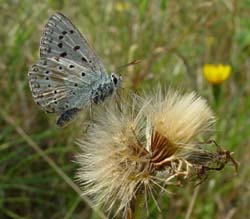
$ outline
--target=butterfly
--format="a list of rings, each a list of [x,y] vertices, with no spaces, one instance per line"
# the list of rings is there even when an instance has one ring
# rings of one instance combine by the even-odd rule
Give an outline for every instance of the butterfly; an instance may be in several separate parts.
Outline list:
[[[40,41],[40,58],[35,65],[30,68],[28,74],[29,84],[34,100],[41,108],[50,113],[57,113],[58,115],[56,122],[57,126],[63,127],[72,121],[81,110],[91,103],[98,104],[102,102],[109,96],[113,95],[120,86],[122,81],[121,77],[114,73],[108,74],[103,64],[98,57],[87,41],[69,19],[60,13],[54,13],[49,19],[46,25]]]

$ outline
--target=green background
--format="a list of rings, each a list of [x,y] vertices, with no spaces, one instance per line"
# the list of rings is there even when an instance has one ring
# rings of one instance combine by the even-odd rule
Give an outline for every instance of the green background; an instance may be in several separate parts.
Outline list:
[[[27,79],[28,68],[38,60],[39,40],[47,19],[56,11],[64,13],[79,29],[94,47],[108,70],[112,71],[134,59],[142,59],[140,64],[124,69],[120,72],[124,79],[124,87],[139,92],[160,84],[189,92],[194,90],[207,99],[216,114],[217,121],[212,138],[225,148],[234,152],[234,158],[240,162],[239,173],[235,174],[233,167],[229,165],[222,171],[214,173],[200,187],[190,218],[208,219],[235,218],[245,219],[250,218],[250,130],[250,58],[250,0],[217,0],[205,1],[191,0],[127,1],[129,5],[121,10],[117,5],[123,1],[100,0],[84,1],[62,1],[0,0],[0,146],[0,218],[27,219],[69,219],[100,218],[79,194],[79,186],[75,180],[77,165],[72,161],[79,149],[74,142],[82,130],[76,124],[63,129],[55,128],[55,115],[47,115],[33,102]],[[149,206],[149,218],[163,219],[168,218],[188,218],[187,214],[195,187],[191,183],[183,187],[172,189],[173,195],[161,194],[156,197],[162,210],[159,212],[152,201]],[[202,76],[202,66],[207,63],[232,65],[231,77],[221,85],[221,99],[219,105],[214,103],[212,87]]]

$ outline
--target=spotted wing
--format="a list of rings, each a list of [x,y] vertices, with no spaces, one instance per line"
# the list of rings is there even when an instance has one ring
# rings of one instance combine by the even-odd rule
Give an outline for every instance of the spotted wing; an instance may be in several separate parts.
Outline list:
[[[63,57],[73,61],[87,68],[92,69],[93,77],[96,80],[100,80],[108,76],[102,63],[97,56],[86,40],[77,29],[71,22],[70,20],[66,18],[62,13],[56,13],[51,16],[46,25],[41,39],[40,48],[40,58],[57,57]]]
[[[91,77],[92,73],[92,69],[83,66],[71,60],[64,58],[59,58],[51,58],[43,59],[39,60],[36,64],[31,67],[28,74],[30,88],[32,92],[35,102],[48,112],[61,113],[73,108],[82,109],[90,100],[93,83]]]

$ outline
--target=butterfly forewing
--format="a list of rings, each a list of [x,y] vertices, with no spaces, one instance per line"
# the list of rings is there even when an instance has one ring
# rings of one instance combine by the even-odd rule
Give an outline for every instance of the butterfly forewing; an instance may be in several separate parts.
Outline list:
[[[86,40],[72,23],[63,15],[59,13],[55,13],[57,14],[52,15],[45,27],[45,29],[42,38],[41,37],[40,54],[41,58],[56,57],[64,57],[68,59],[73,60],[79,64],[87,67],[92,68],[93,74],[97,74],[100,76],[106,76],[107,74],[105,69],[102,63],[97,56]]]

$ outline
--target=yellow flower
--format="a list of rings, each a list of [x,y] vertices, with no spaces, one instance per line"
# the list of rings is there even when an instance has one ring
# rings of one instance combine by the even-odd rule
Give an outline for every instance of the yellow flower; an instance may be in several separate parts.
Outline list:
[[[120,12],[127,11],[130,9],[131,9],[131,4],[127,2],[120,1],[115,4],[115,9]]]
[[[211,83],[212,84],[220,84],[228,78],[230,74],[231,70],[231,66],[229,65],[223,65],[221,64],[217,65],[209,64],[205,64],[203,68],[203,74],[207,81]]]

